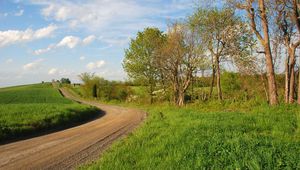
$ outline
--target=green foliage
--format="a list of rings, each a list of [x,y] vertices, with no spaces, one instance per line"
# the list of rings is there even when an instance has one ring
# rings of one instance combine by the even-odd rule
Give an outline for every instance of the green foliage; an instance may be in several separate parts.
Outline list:
[[[60,83],[65,84],[71,84],[71,82],[69,78],[61,78]]]
[[[260,75],[246,75],[235,73],[228,72],[224,72],[222,76],[222,80],[221,82],[224,87],[224,98],[225,102],[255,102],[266,103],[266,98],[262,80]],[[138,85],[132,83],[128,83],[109,81],[99,78],[98,79],[99,81],[97,89],[97,99],[107,102],[112,100],[121,101],[144,104],[149,103],[150,94],[148,92],[148,86]],[[214,83],[214,88],[212,98],[209,98],[210,87],[212,79],[211,77],[197,77],[199,78],[194,78],[192,84],[189,88],[186,93],[191,99],[190,103],[197,103],[209,100],[212,101],[216,99],[217,91]],[[156,86],[157,90],[153,91],[152,96],[155,103],[166,102],[171,102],[172,98],[172,90],[168,87],[164,90],[163,86]],[[87,90],[88,92],[92,91],[92,87],[89,88],[84,84],[81,86],[72,87],[72,90],[78,94],[83,97],[92,98],[92,93],[85,95]],[[283,95],[284,91],[284,75],[277,75],[277,79],[279,90],[279,96]]]
[[[97,76],[93,73],[83,73],[79,75],[79,77],[82,81],[84,84],[80,87],[82,87],[82,93],[83,97],[98,97],[97,94],[98,94],[97,90],[100,85],[100,82],[106,81],[104,79]]]
[[[140,80],[140,82],[147,83],[151,83],[155,81],[159,75],[158,71],[154,64],[155,51],[159,48],[160,48],[163,43],[165,40],[165,36],[159,29],[155,28],[144,28],[146,29],[142,32],[138,32],[136,38],[131,40],[131,42],[129,48],[125,50],[125,60],[124,58],[123,64],[124,70],[128,73],[129,77],[135,80]]]
[[[116,92],[115,94],[115,98],[120,101],[126,101],[127,97],[132,94],[132,93],[128,86],[121,85],[117,85],[115,88]]]
[[[119,82],[115,82],[113,81],[111,82],[107,80],[104,80],[106,81],[100,84],[99,90],[98,88],[99,98],[101,100],[109,101],[111,100],[126,101],[127,98],[131,93],[128,87]]]
[[[211,108],[206,108],[207,104],[196,106],[192,106],[185,108],[177,108],[166,106],[160,106],[148,108],[149,117],[142,127],[126,138],[117,143],[103,155],[99,161],[81,169],[300,169],[300,136],[299,132],[300,114],[299,107],[295,106],[281,106],[270,108],[267,106],[252,107],[248,105],[246,111],[236,106],[232,106],[214,103]],[[230,107],[236,108],[235,111],[227,112]]]
[[[195,77],[194,80],[193,85],[196,87],[210,87],[212,79],[211,77]]]
[[[48,129],[63,127],[78,123],[97,115],[98,113],[95,108],[78,104],[62,97],[57,89],[53,88],[50,83],[41,84],[4,88],[0,89],[0,141],[7,139],[24,136]]]
[[[239,75],[238,73],[228,72],[224,72],[222,75],[222,79],[221,83],[224,91],[225,92],[229,93],[237,91],[241,89],[241,83],[239,79]]]
[[[73,90],[78,94],[84,97],[89,98],[95,98],[104,101],[116,100],[121,101],[126,101],[127,97],[131,94],[131,91],[129,87],[125,83],[113,81],[109,81],[102,78],[89,73],[84,73],[80,75],[80,77],[84,83],[80,88],[81,90],[72,87]]]
[[[124,69],[132,80],[141,84],[148,86],[148,93],[150,93],[151,103],[153,102],[152,94],[155,89],[157,83],[161,76],[160,72],[155,60],[158,49],[163,45],[166,39],[166,35],[161,31],[157,28],[145,28],[143,32],[138,32],[136,38],[131,40],[129,48],[125,50],[125,57],[123,63],[123,67]]]

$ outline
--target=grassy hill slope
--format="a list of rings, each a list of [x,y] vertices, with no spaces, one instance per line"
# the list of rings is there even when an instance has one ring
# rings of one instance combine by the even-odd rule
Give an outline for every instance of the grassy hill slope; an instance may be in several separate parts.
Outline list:
[[[0,89],[0,141],[24,136],[38,132],[51,129],[66,127],[86,120],[97,115],[98,111],[95,108],[79,104],[65,98],[59,93],[58,89],[53,88],[49,82],[44,84],[40,84],[21,86]]]

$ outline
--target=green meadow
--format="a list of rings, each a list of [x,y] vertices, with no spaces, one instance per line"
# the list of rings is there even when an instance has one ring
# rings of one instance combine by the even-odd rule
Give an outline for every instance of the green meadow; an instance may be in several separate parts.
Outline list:
[[[4,88],[0,88],[0,141],[10,139],[21,137],[43,131],[48,130],[66,127],[86,120],[98,114],[98,111],[92,107],[79,104],[63,97],[60,93],[58,89],[52,87],[51,83],[47,83],[43,84],[39,84]]]
[[[210,103],[195,104],[180,108],[164,105],[148,106],[146,110],[148,111],[149,115],[148,119],[134,132],[124,139],[116,143],[95,163],[80,168],[84,169],[189,169],[300,169],[300,110],[298,106],[284,106],[270,107],[266,105],[250,107],[244,106],[237,104],[227,104],[214,102]]]

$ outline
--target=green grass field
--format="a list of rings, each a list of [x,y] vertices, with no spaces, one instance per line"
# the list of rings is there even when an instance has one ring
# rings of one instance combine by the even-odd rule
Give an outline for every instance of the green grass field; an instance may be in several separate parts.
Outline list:
[[[280,106],[271,108],[265,105],[252,107],[215,103],[209,104],[202,104],[190,106],[184,108],[178,108],[170,106],[160,106],[148,107],[149,116],[145,123],[141,127],[124,139],[114,144],[103,156],[100,160],[95,163],[81,167],[83,169],[300,169],[300,110],[299,106]]]
[[[0,141],[28,135],[41,131],[55,128],[64,127],[81,122],[96,116],[99,112],[95,108],[79,104],[65,98],[59,93],[58,89],[53,88],[49,82],[44,84],[20,86],[0,89]]]

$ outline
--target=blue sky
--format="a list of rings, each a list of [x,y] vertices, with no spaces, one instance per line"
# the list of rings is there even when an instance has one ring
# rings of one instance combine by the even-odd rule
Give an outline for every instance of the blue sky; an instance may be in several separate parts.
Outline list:
[[[76,82],[79,81],[77,75],[84,72],[94,72],[98,75],[111,80],[122,80],[126,79],[126,75],[123,70],[121,65],[124,55],[124,49],[127,48],[130,38],[134,38],[137,32],[142,30],[146,27],[157,27],[162,30],[166,30],[167,23],[171,20],[182,19],[192,13],[195,6],[194,0],[87,0],[56,0],[49,1],[45,0],[14,0],[8,1],[2,0],[0,6],[0,87],[23,84],[34,83],[67,77]]]

